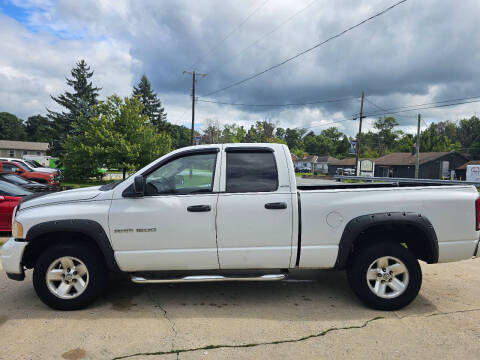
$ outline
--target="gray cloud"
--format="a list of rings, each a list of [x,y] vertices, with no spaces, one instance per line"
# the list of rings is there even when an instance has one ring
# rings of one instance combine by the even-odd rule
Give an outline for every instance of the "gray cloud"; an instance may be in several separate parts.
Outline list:
[[[260,4],[261,0],[235,1],[128,1],[124,0],[99,2],[94,0],[82,1],[67,0],[54,5],[38,3],[30,20],[33,25],[81,35],[79,40],[51,39],[55,36],[44,32],[30,33],[10,20],[2,21],[2,27],[12,38],[12,48],[3,54],[0,64],[35,79],[9,82],[10,104],[25,102],[29,105],[21,112],[36,111],[52,104],[44,95],[61,90],[64,76],[78,57],[86,57],[95,69],[97,83],[104,88],[104,95],[113,92],[127,95],[132,84],[145,72],[160,95],[173,122],[188,123],[189,114],[182,116],[189,107],[188,95],[191,79],[181,73],[200,58],[197,70],[209,74],[198,82],[198,95],[202,95],[264,69],[354,24],[393,3],[389,1],[350,0],[336,1],[319,0],[273,34],[239,55],[240,51],[312,1],[270,1],[236,32],[211,52],[214,46]],[[474,28],[480,11],[480,2],[473,0],[455,1],[411,0],[392,11],[284,66],[246,83],[215,95],[215,99],[226,102],[270,103],[310,102],[315,100],[360,95],[362,90],[377,104],[387,108],[480,94],[479,77],[480,33]],[[359,109],[359,101],[328,103],[296,109],[230,107],[199,103],[198,116],[200,125],[208,117],[246,125],[268,117],[282,126],[313,126],[351,117]],[[477,105],[471,104],[457,107],[422,111],[428,122],[472,115]],[[415,113],[404,113],[398,119],[407,131],[415,124]],[[358,127],[355,121],[337,123],[341,129],[353,135]],[[368,103],[364,105],[368,114],[380,111]],[[40,59],[27,55],[32,49]],[[32,102],[31,98],[38,98],[38,103]]]

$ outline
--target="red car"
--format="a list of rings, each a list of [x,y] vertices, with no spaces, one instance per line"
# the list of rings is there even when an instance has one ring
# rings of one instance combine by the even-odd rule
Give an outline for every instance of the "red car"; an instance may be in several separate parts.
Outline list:
[[[34,181],[45,184],[54,185],[59,185],[59,179],[58,174],[48,173],[35,171],[35,170],[22,163],[15,162],[11,161],[0,161],[0,173],[12,173],[20,176],[26,179]]]
[[[16,185],[0,180],[0,231],[4,231],[11,232],[12,218],[13,211],[15,207],[23,197],[33,193]]]

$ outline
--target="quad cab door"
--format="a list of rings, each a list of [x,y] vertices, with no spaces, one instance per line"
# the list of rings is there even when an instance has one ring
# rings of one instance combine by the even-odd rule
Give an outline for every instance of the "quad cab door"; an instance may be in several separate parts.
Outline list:
[[[120,268],[125,271],[219,269],[218,261],[215,224],[221,154],[217,146],[181,152],[175,154],[144,172],[145,186],[145,195],[140,198],[125,197],[125,192],[115,193],[110,212],[110,234],[116,258]]]
[[[293,213],[292,198],[296,198],[296,194],[292,194],[283,146],[267,147],[254,147],[225,145],[222,169],[221,191],[218,198],[217,215],[217,238],[220,269],[254,269],[269,268],[276,269],[289,267],[292,251],[292,227]]]

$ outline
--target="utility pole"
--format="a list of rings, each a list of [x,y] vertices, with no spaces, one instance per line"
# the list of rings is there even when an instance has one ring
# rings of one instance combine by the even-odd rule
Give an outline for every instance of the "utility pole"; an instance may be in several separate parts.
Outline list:
[[[418,114],[417,136],[416,141],[415,150],[416,154],[415,173],[415,178],[418,179],[419,177],[419,163],[420,143],[420,130],[421,114]]]
[[[191,91],[192,101],[192,115],[191,136],[191,144],[194,145],[194,132],[195,112],[195,105],[196,99],[195,94],[196,76],[200,76],[204,77],[208,75],[206,74],[202,74],[194,72],[196,71],[189,72],[184,70],[183,74],[187,74],[192,75],[192,87]]]
[[[359,131],[357,137],[357,150],[356,155],[355,172],[358,177],[360,173],[358,166],[359,162],[360,144],[360,140],[362,128],[363,113],[364,99],[364,92],[362,92],[361,103],[360,111],[359,126]]]

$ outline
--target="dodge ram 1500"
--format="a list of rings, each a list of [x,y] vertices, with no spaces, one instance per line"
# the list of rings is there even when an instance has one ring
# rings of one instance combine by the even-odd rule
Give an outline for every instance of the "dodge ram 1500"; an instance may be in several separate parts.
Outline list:
[[[354,292],[367,305],[377,309],[394,310],[409,304],[418,294],[423,279],[418,260],[430,263],[455,261],[479,255],[480,217],[480,200],[474,186],[436,186],[369,183],[361,184],[334,183],[324,186],[297,186],[290,152],[286,146],[279,144],[222,144],[182,148],[160,158],[119,183],[24,198],[15,209],[12,222],[13,236],[3,247],[1,258],[4,270],[11,279],[24,280],[26,269],[33,269],[33,285],[40,299],[52,308],[67,310],[83,308],[92,302],[103,290],[111,272],[127,273],[135,283],[199,282],[204,281],[270,281],[286,279],[290,269],[346,269],[349,282]]]

